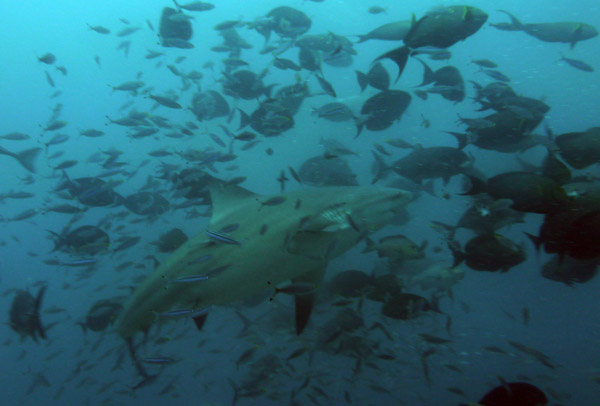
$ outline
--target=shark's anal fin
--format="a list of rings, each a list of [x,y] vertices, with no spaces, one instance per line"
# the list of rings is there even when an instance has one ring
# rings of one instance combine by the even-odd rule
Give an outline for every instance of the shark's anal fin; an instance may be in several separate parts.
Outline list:
[[[301,335],[308,322],[318,293],[318,289],[314,292],[295,296],[295,311],[296,331],[297,335]],[[326,268],[327,264],[324,265],[303,275],[292,280],[293,283],[310,283],[320,287]]]
[[[42,339],[47,339],[46,333],[44,328],[41,323],[40,310],[41,312],[41,306],[45,291],[47,286],[43,285],[40,289],[36,297],[35,302],[35,308],[34,312],[35,322],[35,327],[37,332]],[[34,337],[35,339],[35,332]]]
[[[198,330],[201,331],[208,315],[208,313],[204,313],[200,315],[192,318]]]

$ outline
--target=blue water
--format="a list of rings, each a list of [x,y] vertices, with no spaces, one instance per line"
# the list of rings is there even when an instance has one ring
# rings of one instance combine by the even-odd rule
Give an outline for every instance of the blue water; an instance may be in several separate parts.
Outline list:
[[[108,232],[114,242],[119,235],[142,236],[141,243],[120,253],[101,255],[91,278],[79,280],[80,268],[48,266],[42,262],[51,258],[70,259],[66,253],[51,253],[53,244],[46,230],[61,231],[73,215],[42,212],[45,205],[68,203],[53,192],[61,177],[52,167],[69,158],[80,162],[66,171],[70,178],[98,175],[104,169],[86,160],[94,153],[112,148],[122,151],[127,172],[139,171],[133,176],[115,175],[116,191],[125,196],[136,192],[157,172],[161,161],[186,167],[192,165],[175,155],[155,159],[146,153],[164,147],[173,153],[191,149],[220,148],[202,132],[210,131],[226,139],[218,124],[237,130],[237,116],[230,125],[222,118],[200,123],[196,136],[174,139],[158,135],[131,140],[126,128],[107,124],[105,116],[122,117],[119,107],[132,99],[136,110],[155,112],[177,125],[195,119],[188,110],[154,109],[154,101],[109,89],[142,73],[141,79],[157,93],[180,92],[181,81],[165,67],[174,64],[182,71],[202,70],[201,89],[221,91],[221,61],[226,55],[208,50],[222,41],[212,27],[223,20],[251,21],[281,4],[304,11],[313,22],[309,34],[333,32],[351,38],[388,22],[422,16],[429,8],[455,3],[443,1],[366,2],[362,1],[218,1],[214,10],[193,14],[193,50],[162,48],[146,20],[157,29],[162,7],[174,5],[167,1],[1,1],[0,135],[20,131],[32,137],[26,141],[0,140],[0,145],[13,152],[46,144],[53,134],[41,132],[59,103],[69,141],[49,148],[37,159],[33,185],[22,182],[29,173],[12,158],[1,155],[0,193],[22,190],[36,195],[29,200],[3,199],[0,215],[7,220],[27,209],[41,209],[33,218],[6,222],[0,225],[0,279],[3,293],[0,303],[7,318],[15,288],[36,292],[41,281],[49,285],[42,308],[59,307],[67,311],[55,314],[42,313],[43,324],[50,325],[47,341],[20,340],[7,324],[1,325],[2,405],[80,404],[85,405],[229,405],[234,393],[228,380],[245,383],[258,373],[253,361],[271,353],[285,364],[257,386],[262,395],[238,400],[240,405],[290,404],[290,392],[310,376],[310,385],[296,396],[298,404],[313,404],[306,392],[323,404],[346,405],[345,390],[355,404],[452,405],[477,400],[503,378],[511,382],[526,377],[550,396],[552,405],[590,406],[600,404],[600,309],[598,305],[599,278],[571,287],[542,278],[539,269],[550,256],[536,253],[522,231],[536,233],[543,216],[528,213],[527,222],[502,230],[502,234],[527,248],[528,259],[506,274],[466,271],[465,278],[453,288],[454,301],[444,297],[441,308],[452,317],[452,344],[439,346],[428,359],[429,381],[424,378],[419,356],[428,347],[417,335],[424,332],[446,337],[444,316],[427,315],[412,321],[382,320],[395,339],[391,341],[374,331],[368,338],[395,356],[395,360],[371,359],[378,369],[363,366],[359,376],[353,377],[355,358],[318,351],[309,365],[307,353],[286,366],[284,360],[298,347],[313,347],[321,327],[341,309],[322,302],[302,336],[294,336],[292,302],[287,296],[241,312],[254,322],[249,336],[235,338],[243,324],[230,306],[212,310],[203,332],[197,332],[189,319],[151,330],[150,339],[171,338],[157,352],[181,361],[163,368],[156,383],[133,392],[129,389],[140,381],[127,353],[119,369],[111,370],[126,347],[110,327],[104,333],[84,332],[77,326],[95,301],[127,294],[136,277],[152,272],[148,255],[158,255],[152,242],[174,226],[192,236],[205,230],[207,217],[185,218],[185,210],[170,210],[152,222],[131,222],[137,215],[113,218]],[[297,168],[308,158],[321,153],[320,137],[332,137],[362,155],[347,158],[361,185],[371,184],[371,144],[395,137],[426,146],[457,145],[444,131],[458,131],[456,116],[478,117],[469,80],[490,83],[470,62],[471,58],[495,60],[517,94],[544,100],[551,108],[544,121],[557,134],[598,126],[600,79],[598,72],[585,73],[557,61],[561,53],[600,68],[599,38],[581,42],[572,51],[567,44],[542,42],[521,32],[498,31],[487,24],[473,36],[451,47],[450,61],[427,61],[435,69],[449,63],[459,68],[467,85],[467,99],[456,105],[432,94],[426,102],[415,97],[402,119],[383,132],[365,132],[354,140],[355,124],[327,122],[310,114],[312,109],[333,100],[327,96],[307,97],[295,119],[295,127],[281,136],[268,138],[230,163],[219,164],[219,177],[247,176],[243,186],[265,196],[279,193],[278,174],[289,166]],[[457,176],[446,186],[436,180],[436,194],[449,193],[449,200],[425,195],[409,206],[411,221],[402,227],[389,226],[380,235],[399,234],[443,248],[440,252],[426,251],[429,258],[451,265],[452,258],[440,235],[429,226],[432,220],[454,223],[468,206],[470,199],[456,195],[462,184]],[[472,1],[472,5],[489,12],[488,23],[509,21],[495,9],[507,9],[525,22],[579,21],[599,25],[600,3],[592,0],[569,1]],[[360,94],[353,70],[367,71],[374,58],[398,45],[392,42],[374,40],[353,46],[358,53],[351,68],[324,67],[324,74],[342,101]],[[468,148],[474,155],[476,167],[489,176],[520,168],[514,155]],[[349,268],[371,272],[378,257],[361,254],[361,246],[332,261],[326,278]],[[258,73],[272,58],[258,53],[265,40],[254,31],[239,27],[238,33],[255,47],[240,56]],[[511,348],[506,340],[514,340],[547,354],[556,366],[553,370]],[[409,91],[421,81],[422,67],[410,60],[405,72],[393,88]],[[123,207],[90,208],[75,225],[95,224],[113,214],[125,211]],[[296,83],[296,73],[271,68],[264,82],[285,85]],[[362,313],[367,327],[382,319],[379,303],[366,301]],[[57,55],[56,65],[68,68],[67,76],[36,60],[47,51]],[[120,39],[115,34],[126,26],[119,17],[142,29]],[[99,138],[80,137],[78,129],[97,128],[107,133]],[[253,360],[236,368],[241,353],[257,345]],[[229,104],[251,112],[257,102],[228,99]],[[546,152],[539,147],[525,154],[532,162],[539,162]],[[86,23],[108,27],[112,34],[104,36],[88,29]],[[180,95],[179,102],[186,107],[196,90],[194,86]],[[366,10],[375,4],[388,8],[385,14],[371,15]],[[302,70],[311,90],[320,91],[316,79]],[[132,40],[128,57],[117,47],[122,40]],[[501,346],[508,354],[485,352],[483,346]],[[144,59],[148,49],[166,53],[157,59]],[[526,326],[521,320],[521,309],[528,308],[532,318]],[[32,387],[37,372],[51,384]],[[169,200],[170,185],[161,179],[159,188]],[[134,265],[117,273],[114,267],[129,260]],[[449,386],[463,389],[465,398],[448,391]],[[281,56],[296,61],[296,47]],[[384,64],[394,79],[396,70],[388,60]],[[395,160],[407,152],[390,148]],[[52,75],[56,88],[49,86],[44,71]],[[583,171],[599,176],[597,164]],[[458,236],[464,244],[471,234],[461,231]],[[431,121],[430,128],[422,128],[422,115]],[[214,61],[214,70],[201,68],[207,61]],[[318,394],[311,386],[322,388],[330,398]],[[291,180],[287,189],[305,188]],[[48,158],[56,151],[65,151],[61,158]],[[373,382],[391,393],[376,392]],[[180,64],[173,63],[179,55],[187,58]],[[443,365],[460,367],[460,374]],[[62,95],[49,98],[58,89]],[[239,169],[224,169],[234,163]]]

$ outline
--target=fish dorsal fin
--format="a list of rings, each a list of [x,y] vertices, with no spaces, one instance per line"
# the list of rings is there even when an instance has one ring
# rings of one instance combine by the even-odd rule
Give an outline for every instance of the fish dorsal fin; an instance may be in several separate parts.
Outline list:
[[[225,217],[230,213],[236,210],[240,204],[244,203],[251,199],[256,200],[259,195],[237,185],[228,185],[224,183],[216,183],[216,182],[209,186],[213,209],[212,223],[218,223],[221,219]]]

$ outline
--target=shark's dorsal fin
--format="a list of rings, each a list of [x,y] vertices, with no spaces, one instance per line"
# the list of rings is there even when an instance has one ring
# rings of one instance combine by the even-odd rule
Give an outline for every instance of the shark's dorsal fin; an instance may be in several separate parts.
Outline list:
[[[318,293],[318,289],[314,292],[300,295],[295,295],[295,313],[296,329],[297,335],[301,334],[308,322]],[[296,278],[292,279],[292,283],[308,283],[313,284],[318,287],[322,282],[326,267],[326,263],[324,266],[321,266],[308,273]]]
[[[257,199],[258,195],[248,190],[237,185],[229,185],[222,183],[213,182],[209,188],[212,202],[213,212],[212,223],[218,223],[219,220],[235,209],[241,202],[250,199]]]

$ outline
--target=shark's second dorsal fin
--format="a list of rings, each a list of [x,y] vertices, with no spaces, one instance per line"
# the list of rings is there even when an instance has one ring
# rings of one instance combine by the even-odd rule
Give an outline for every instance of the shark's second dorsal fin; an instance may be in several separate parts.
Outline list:
[[[212,202],[213,212],[212,222],[216,223],[223,217],[232,211],[243,201],[250,199],[256,199],[259,195],[237,185],[230,185],[220,182],[213,182],[209,187]]]

